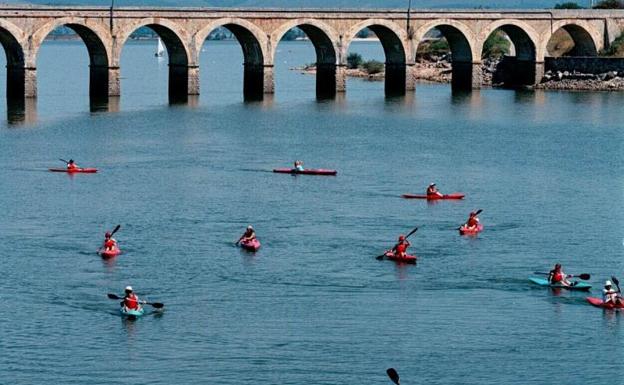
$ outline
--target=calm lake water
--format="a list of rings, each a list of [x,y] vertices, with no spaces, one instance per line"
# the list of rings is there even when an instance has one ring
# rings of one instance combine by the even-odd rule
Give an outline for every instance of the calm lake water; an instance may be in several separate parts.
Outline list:
[[[38,60],[39,96],[35,115],[19,125],[0,122],[0,241],[3,246],[0,287],[0,383],[7,384],[320,384],[390,384],[384,369],[396,367],[404,384],[615,384],[624,374],[624,314],[589,307],[583,293],[549,291],[529,284],[527,277],[560,261],[568,273],[591,273],[596,297],[604,280],[614,274],[624,281],[623,245],[624,213],[624,94],[490,90],[453,96],[450,86],[419,84],[416,93],[403,98],[385,99],[382,83],[348,80],[348,94],[334,101],[316,102],[314,78],[288,68],[315,61],[313,47],[305,42],[281,43],[276,61],[276,97],[261,103],[242,102],[242,52],[235,42],[206,43],[202,58],[201,97],[191,105],[169,106],[167,99],[167,63],[153,58],[155,42],[129,43],[122,56],[122,95],[117,112],[90,112],[88,96],[88,55],[80,42],[46,42]],[[122,320],[107,293],[119,293],[130,283],[142,298],[165,303],[165,310],[132,322]],[[395,237],[419,225],[411,250],[421,258],[416,266],[400,266],[373,258],[394,242]],[[419,193],[433,180],[445,192],[461,191],[467,194],[465,201],[432,203],[401,200],[401,193]],[[294,159],[304,159],[306,166],[339,169],[338,177],[297,177],[270,173],[273,167],[288,167]],[[125,254],[107,263],[95,253],[105,231],[119,223],[123,226],[116,236]],[[246,225],[253,224],[264,247],[254,256],[232,246]],[[81,165],[99,167],[99,174],[70,176],[45,171],[71,156]],[[461,238],[454,229],[477,207],[486,230],[476,238]],[[352,49],[369,58],[383,59],[379,43],[356,43]]]

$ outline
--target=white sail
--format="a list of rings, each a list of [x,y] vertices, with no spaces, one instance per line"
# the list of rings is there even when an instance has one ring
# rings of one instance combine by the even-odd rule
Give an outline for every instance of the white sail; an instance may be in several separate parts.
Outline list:
[[[155,54],[156,57],[161,57],[164,55],[165,49],[165,48],[160,37],[159,36],[158,41],[157,50]]]

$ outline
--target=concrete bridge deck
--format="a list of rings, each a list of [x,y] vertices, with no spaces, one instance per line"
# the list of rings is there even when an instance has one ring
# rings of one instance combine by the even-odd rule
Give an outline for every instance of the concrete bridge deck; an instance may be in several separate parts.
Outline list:
[[[84,41],[90,56],[90,92],[94,97],[120,96],[120,57],[124,45],[132,33],[141,27],[150,27],[161,37],[169,53],[169,90],[171,95],[199,95],[199,53],[209,33],[220,27],[228,28],[240,42],[244,55],[244,94],[257,98],[274,91],[273,66],[278,43],[291,28],[298,27],[306,33],[316,50],[317,62],[317,93],[328,95],[346,91],[345,73],[349,46],[359,31],[368,27],[378,36],[386,57],[386,93],[399,94],[415,89],[414,65],[419,44],[428,32],[435,28],[448,40],[452,53],[453,87],[467,89],[480,87],[481,81],[481,59],[485,40],[497,29],[503,30],[514,44],[515,57],[507,66],[514,83],[528,85],[538,83],[543,75],[548,41],[557,30],[564,28],[575,42],[572,56],[596,56],[624,31],[624,10],[473,10],[443,9],[434,10],[326,9],[151,8],[119,7],[0,6],[0,41],[7,55],[7,93],[10,98],[36,97],[37,54],[45,38],[58,26],[66,26],[74,30]]]

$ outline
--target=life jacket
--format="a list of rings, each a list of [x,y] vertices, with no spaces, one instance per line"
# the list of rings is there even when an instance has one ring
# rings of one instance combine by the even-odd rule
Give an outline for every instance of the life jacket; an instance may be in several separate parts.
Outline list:
[[[116,241],[110,238],[108,239],[106,239],[104,245],[106,249],[113,249],[116,245]]]
[[[74,170],[72,169],[76,169],[79,167],[74,163],[68,163],[67,165],[67,169]]]
[[[474,217],[470,217],[467,222],[468,227],[474,227],[478,225],[479,223],[479,221],[477,217],[475,215]]]
[[[427,195],[437,195],[437,193],[438,193],[436,188],[434,187],[428,187],[427,190]]]
[[[408,245],[407,244],[402,242],[402,243],[397,244],[395,247],[396,254],[404,254],[406,251],[408,247]]]
[[[555,283],[561,282],[564,280],[564,276],[560,270],[558,271],[554,271],[552,277],[552,282]]]
[[[138,309],[139,307],[138,297],[133,293],[126,295],[124,299],[124,306],[129,309]]]

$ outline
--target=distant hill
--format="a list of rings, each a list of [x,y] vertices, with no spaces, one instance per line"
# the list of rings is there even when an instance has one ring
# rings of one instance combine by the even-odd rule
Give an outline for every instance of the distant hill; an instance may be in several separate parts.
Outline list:
[[[407,6],[409,0],[115,0],[116,6],[183,6],[206,7],[272,7],[295,8],[299,7],[320,8],[341,8],[345,7],[356,8],[403,8]],[[567,1],[565,0],[443,0],[412,0],[412,8],[551,8],[558,3]],[[1,3],[18,4],[59,5],[110,5],[110,0],[5,0]],[[578,3],[585,6],[590,0],[579,0]]]

